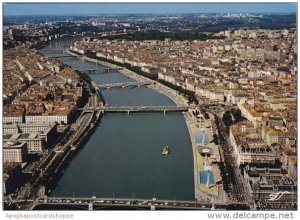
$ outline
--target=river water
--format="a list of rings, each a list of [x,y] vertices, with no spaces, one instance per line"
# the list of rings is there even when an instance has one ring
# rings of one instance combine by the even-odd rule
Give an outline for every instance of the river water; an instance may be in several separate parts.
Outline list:
[[[98,197],[133,198],[147,198],[187,200],[194,200],[194,177],[192,148],[189,133],[182,114],[177,113],[132,113],[108,113],[103,116],[97,128],[86,143],[70,163],[63,174],[56,187],[52,192],[52,196],[63,196],[90,197],[94,195]],[[129,105],[176,105],[167,97],[145,86],[134,88],[114,89],[101,91],[108,106]],[[135,81],[116,71],[102,74],[95,72],[89,76],[98,84]],[[57,58],[62,62],[76,69],[84,71],[99,68],[99,65],[71,57]],[[55,41],[39,51],[46,56],[67,56],[59,50],[71,44],[70,40]],[[166,157],[161,155],[162,150],[167,144],[171,149],[171,154]]]

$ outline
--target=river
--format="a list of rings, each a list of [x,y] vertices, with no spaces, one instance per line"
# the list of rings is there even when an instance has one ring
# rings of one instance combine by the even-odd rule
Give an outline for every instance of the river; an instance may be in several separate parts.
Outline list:
[[[148,198],[186,200],[194,200],[194,182],[193,159],[191,141],[183,115],[179,113],[133,113],[107,113],[102,117],[101,121],[93,134],[67,167],[54,190],[51,192],[52,196],[63,196],[90,197],[94,195],[98,197],[133,198]],[[168,97],[145,86],[141,87],[103,90],[102,94],[108,106],[129,105],[176,105]],[[108,73],[93,73],[89,75],[96,84],[135,81],[115,71]],[[70,45],[71,40],[63,40],[53,42],[39,51],[46,56],[53,56],[68,55],[60,50]],[[63,57],[57,59],[75,69],[84,71],[98,68],[101,66],[72,57]],[[166,157],[161,155],[162,148],[167,145],[171,148],[171,154]]]

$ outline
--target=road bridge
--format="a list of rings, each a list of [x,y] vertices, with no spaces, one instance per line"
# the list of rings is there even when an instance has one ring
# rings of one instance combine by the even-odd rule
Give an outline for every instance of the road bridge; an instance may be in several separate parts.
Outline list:
[[[163,113],[170,112],[179,112],[188,111],[188,110],[193,107],[187,106],[104,106],[100,107],[94,107],[78,108],[78,110],[82,110],[86,112],[90,112],[97,111],[116,113],[120,113],[124,112],[130,114],[128,113],[135,112],[165,112]]]
[[[130,198],[97,198],[96,196],[90,197],[51,197],[43,196],[38,198],[32,199],[22,199],[16,200],[5,198],[4,201],[7,204],[17,204],[24,209],[28,208],[33,209],[35,207],[40,205],[45,207],[43,209],[48,206],[52,209],[56,206],[60,209],[61,207],[65,207],[71,210],[76,209],[88,210],[107,209],[170,209],[210,210],[223,210],[230,209],[230,206],[234,206],[239,205],[245,207],[249,206],[246,203],[236,202],[219,203],[198,201],[196,200],[192,201],[176,200],[158,200],[155,198],[150,199]]]
[[[131,86],[138,86],[138,87],[140,86],[153,84],[152,82],[148,82],[144,81],[146,82],[126,82],[116,83],[112,83],[96,85],[99,89],[103,89],[118,88],[123,88]]]
[[[134,207],[138,207],[146,209],[151,209],[156,207],[160,209],[186,209],[209,210],[224,210],[232,203],[221,204],[223,203],[205,202],[192,201],[174,200],[159,200],[155,198],[150,199],[128,198],[97,198],[96,196],[90,197],[49,197],[45,196],[39,198],[27,200],[11,200],[7,199],[4,201],[8,204],[13,204],[30,203],[34,205],[25,207],[33,207],[39,205],[48,206],[46,205],[52,206],[54,205],[70,207],[71,210],[73,205],[74,206],[84,205],[86,207],[81,209],[87,209],[92,210],[98,206],[109,206],[117,208],[121,207],[130,209]]]
[[[89,74],[92,73],[110,73],[112,71],[116,71],[124,69],[122,67],[118,68],[102,67],[100,67],[96,69],[89,69],[82,72]]]
[[[57,55],[53,56],[45,54],[47,55],[44,55],[48,58],[54,58],[54,59],[58,58],[71,57],[75,57],[72,55],[66,54],[67,50],[63,49],[45,49],[47,50],[43,50],[43,52],[53,52],[58,53],[56,52],[61,53],[62,53],[61,55]]]

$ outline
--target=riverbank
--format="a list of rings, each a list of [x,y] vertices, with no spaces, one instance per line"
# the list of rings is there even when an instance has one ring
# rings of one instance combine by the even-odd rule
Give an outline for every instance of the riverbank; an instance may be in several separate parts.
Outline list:
[[[200,202],[205,202],[212,201],[216,203],[227,203],[228,199],[224,190],[220,182],[222,182],[221,174],[218,165],[220,161],[219,146],[213,143],[212,120],[211,118],[207,119],[202,118],[200,119],[193,115],[184,113],[184,114],[192,143],[193,148],[194,164],[195,188],[195,198]],[[202,148],[202,144],[198,142],[201,135],[205,140],[204,135],[207,136],[207,140],[208,141],[204,141],[204,147],[211,150],[209,151],[213,154],[207,157],[200,154],[200,149]],[[210,179],[207,185],[207,181],[203,181],[203,176],[201,182],[200,172],[204,176],[209,168],[212,178],[212,182]]]

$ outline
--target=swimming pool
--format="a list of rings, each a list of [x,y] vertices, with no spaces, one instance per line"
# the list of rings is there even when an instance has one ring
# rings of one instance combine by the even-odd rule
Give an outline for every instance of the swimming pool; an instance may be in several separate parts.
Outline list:
[[[212,171],[207,171],[209,172],[205,171],[200,171],[200,184],[207,184],[207,179],[209,174],[209,182],[210,184],[214,184],[214,175]]]
[[[195,141],[197,145],[198,145],[202,144],[202,140],[204,136],[204,144],[208,144],[209,142],[209,138],[207,134],[205,133],[196,133],[195,136]]]

